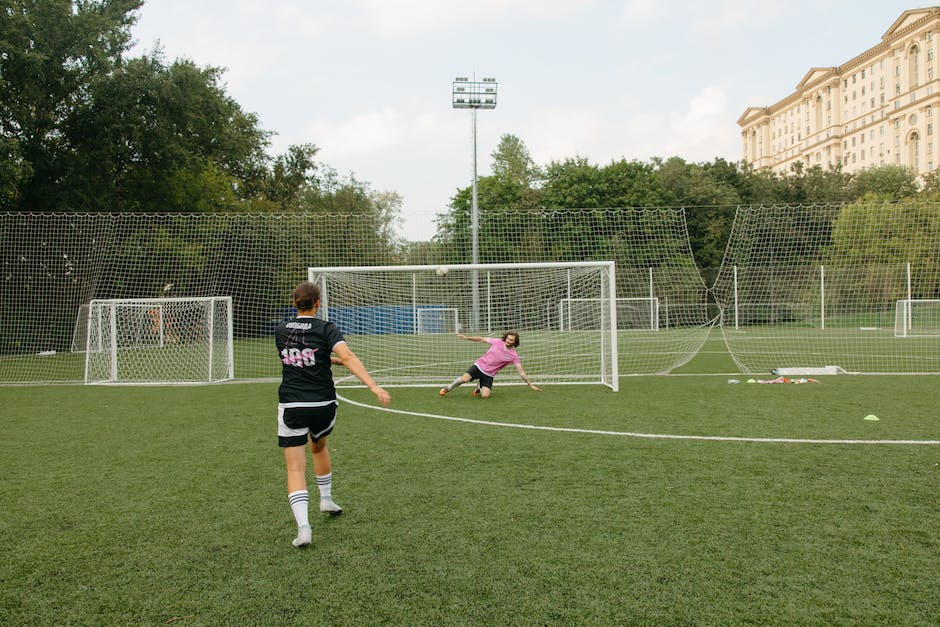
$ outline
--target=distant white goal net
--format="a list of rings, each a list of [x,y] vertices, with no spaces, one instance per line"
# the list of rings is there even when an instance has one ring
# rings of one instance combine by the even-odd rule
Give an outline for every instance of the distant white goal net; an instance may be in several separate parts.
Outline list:
[[[641,330],[658,331],[660,320],[660,303],[657,297],[623,297],[616,299],[618,330]],[[591,318],[599,311],[597,299],[573,299],[567,298],[559,300],[558,307],[559,331],[576,330],[578,325],[592,325],[597,324]]]
[[[444,385],[466,370],[487,349],[483,344],[458,339],[457,332],[473,336],[500,337],[505,331],[517,331],[520,336],[519,352],[524,368],[536,384],[595,383],[618,389],[616,285],[613,261],[559,263],[460,264],[438,273],[439,266],[377,266],[308,268],[308,278],[321,287],[321,305],[317,316],[335,322],[380,385]],[[565,301],[580,303],[566,312],[567,329],[559,330],[558,303]],[[498,386],[522,382],[511,367],[498,379]]]
[[[940,337],[940,299],[906,299],[897,301],[895,313],[895,337]]]
[[[94,300],[80,310],[73,341],[73,350],[85,353],[85,383],[179,384],[190,383],[210,383],[234,379],[232,301],[230,297],[192,297],[188,298],[109,299]]]

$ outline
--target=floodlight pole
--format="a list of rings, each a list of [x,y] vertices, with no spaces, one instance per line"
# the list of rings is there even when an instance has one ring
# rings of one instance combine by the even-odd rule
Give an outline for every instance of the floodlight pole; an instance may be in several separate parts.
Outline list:
[[[494,109],[496,105],[497,89],[497,84],[494,78],[484,78],[479,83],[475,80],[471,81],[465,77],[456,77],[453,83],[452,96],[452,106],[457,109],[470,108],[472,115],[472,161],[471,234],[472,247],[471,254],[471,264],[479,264],[479,220],[477,174],[477,109]],[[478,271],[474,269],[472,273],[472,292],[471,327],[475,330],[480,331],[479,310],[479,288]]]

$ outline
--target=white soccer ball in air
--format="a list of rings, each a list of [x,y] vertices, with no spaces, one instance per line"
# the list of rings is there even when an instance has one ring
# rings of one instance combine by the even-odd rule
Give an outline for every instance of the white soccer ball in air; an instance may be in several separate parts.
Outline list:
[[[436,270],[436,274],[440,277],[446,277],[449,271],[449,269],[445,266],[439,266]]]

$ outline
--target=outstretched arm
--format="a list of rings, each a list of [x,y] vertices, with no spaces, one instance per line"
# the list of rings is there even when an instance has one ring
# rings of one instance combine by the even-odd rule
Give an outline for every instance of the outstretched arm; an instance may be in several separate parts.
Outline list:
[[[542,390],[533,384],[527,375],[521,364],[517,364],[516,367],[517,371],[522,379],[526,382],[529,387],[535,391],[540,391]]]
[[[481,342],[486,342],[488,338],[476,336],[467,336],[462,334],[458,334],[457,337],[461,339],[472,341]]]
[[[389,406],[390,402],[390,395],[376,383],[360,360],[345,343],[339,343],[333,349],[339,358],[341,364],[351,372],[364,384],[372,391],[383,406]]]

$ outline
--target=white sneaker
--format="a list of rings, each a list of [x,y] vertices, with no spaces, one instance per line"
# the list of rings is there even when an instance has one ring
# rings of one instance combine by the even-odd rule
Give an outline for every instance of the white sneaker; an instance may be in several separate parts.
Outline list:
[[[319,508],[321,512],[328,513],[335,516],[339,514],[343,511],[342,508],[330,499],[329,498],[325,498],[320,500],[319,504]]]
[[[292,542],[293,546],[298,547],[304,547],[311,544],[312,536],[311,526],[307,525],[301,525],[298,529],[297,537]]]

